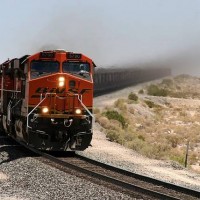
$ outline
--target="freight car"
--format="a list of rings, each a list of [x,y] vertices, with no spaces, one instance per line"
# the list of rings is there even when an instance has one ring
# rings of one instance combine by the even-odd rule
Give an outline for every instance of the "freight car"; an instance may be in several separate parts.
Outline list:
[[[15,58],[5,62],[0,65],[0,86],[1,90],[0,99],[0,126],[3,131],[20,141],[38,149],[49,150],[61,150],[63,151],[70,150],[74,151],[86,149],[90,144],[92,137],[92,123],[93,117],[92,113],[93,101],[93,82],[94,64],[92,60],[86,56],[82,54],[73,53],[62,50],[55,50],[53,51],[47,51],[39,52],[33,55],[26,55],[20,58]]]
[[[104,69],[106,68],[100,68],[95,71],[94,80],[94,87],[95,87],[94,91],[96,96],[101,94],[104,93],[129,86],[135,84],[152,80],[166,76],[172,75],[171,74],[171,69],[166,67],[160,67],[136,68],[132,67],[134,68],[123,68],[125,69],[117,68],[110,68]]]

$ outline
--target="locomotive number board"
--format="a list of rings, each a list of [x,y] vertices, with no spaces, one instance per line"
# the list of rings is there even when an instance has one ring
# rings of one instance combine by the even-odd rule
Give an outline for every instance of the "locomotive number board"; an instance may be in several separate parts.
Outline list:
[[[71,53],[67,53],[66,55],[67,59],[81,59],[81,54]]]

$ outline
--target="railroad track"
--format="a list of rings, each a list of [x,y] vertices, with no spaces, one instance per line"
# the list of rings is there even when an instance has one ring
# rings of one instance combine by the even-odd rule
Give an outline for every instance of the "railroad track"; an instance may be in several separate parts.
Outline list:
[[[34,149],[30,147],[27,148],[41,157],[35,157],[43,162],[59,169],[63,171],[77,176],[83,178],[88,179],[98,184],[104,185],[118,191],[121,191],[135,198],[152,199],[185,199],[183,200],[200,199],[200,192],[158,180],[152,178],[137,174],[127,171],[108,165],[78,155],[67,157],[61,154],[61,156],[49,154]]]
[[[82,174],[87,175],[98,180],[102,180],[110,184],[111,189],[114,186],[118,186],[118,188],[113,188],[118,190],[120,188],[124,192],[135,197],[140,194],[146,195],[147,198],[153,199],[157,198],[158,199],[179,199],[183,200],[200,199],[200,192],[168,183],[157,180],[137,174],[133,173],[108,165],[86,158],[79,155],[75,155],[74,157],[57,157],[47,154],[43,154],[44,157],[60,165],[82,173]]]

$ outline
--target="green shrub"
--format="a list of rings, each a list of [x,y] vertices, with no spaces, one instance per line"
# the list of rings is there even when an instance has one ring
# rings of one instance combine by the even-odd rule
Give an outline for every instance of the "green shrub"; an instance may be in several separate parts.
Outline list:
[[[122,141],[121,136],[119,132],[115,130],[108,130],[106,134],[106,135],[109,139],[109,140],[113,142],[113,141],[116,142],[120,143]]]
[[[140,94],[144,94],[144,90],[142,89],[141,89],[137,92]]]
[[[153,108],[159,106],[153,102],[149,100],[145,100],[144,102],[146,103],[149,108]]]
[[[172,87],[173,85],[173,80],[171,79],[162,79],[164,80],[160,83],[163,85],[167,86],[168,87]]]
[[[105,112],[104,115],[110,120],[111,119],[116,120],[120,122],[123,128],[125,128],[127,124],[125,118],[120,114],[116,111],[113,110],[109,111],[109,110]]]
[[[147,89],[147,93],[148,95],[157,96],[167,96],[169,92],[167,89],[163,89],[158,87],[157,85],[152,84],[150,85],[149,85]]]
[[[128,98],[129,100],[138,101],[138,96],[134,93],[131,92],[128,96]]]
[[[145,141],[145,137],[142,135],[138,135],[138,139],[143,140],[141,141]]]
[[[185,163],[185,156],[183,155],[172,155],[171,154],[170,159],[177,162],[182,165],[186,164]]]

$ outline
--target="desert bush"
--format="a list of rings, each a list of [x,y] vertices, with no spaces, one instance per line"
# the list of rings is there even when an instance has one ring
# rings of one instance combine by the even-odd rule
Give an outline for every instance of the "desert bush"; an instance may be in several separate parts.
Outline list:
[[[167,89],[160,88],[156,85],[152,84],[150,85],[149,85],[147,89],[147,93],[148,95],[157,96],[167,96],[169,92]]]
[[[167,138],[167,140],[170,144],[172,148],[176,148],[178,144],[179,144],[181,139],[180,136],[177,135],[177,134],[173,134],[171,135],[167,135],[166,140]]]
[[[179,153],[180,154],[171,154],[170,157],[171,160],[175,161],[184,166],[185,162],[185,156],[184,155]]]
[[[106,135],[108,137],[110,141],[115,142],[121,143],[122,141],[122,135],[118,132],[120,131],[112,130],[107,130]]]
[[[138,101],[138,96],[134,93],[131,92],[128,96],[128,98],[129,100]]]
[[[135,109],[133,107],[129,107],[129,111],[128,109],[129,113],[134,114],[135,113]]]
[[[112,110],[109,110],[105,112],[104,115],[110,120],[111,119],[116,120],[120,122],[123,128],[125,128],[127,125],[125,118],[120,114],[116,111]]]
[[[140,153],[141,153],[141,149],[143,148],[145,144],[143,143],[145,142],[137,138],[135,138],[135,139],[128,142],[127,141],[127,146],[132,149]]]
[[[145,141],[145,137],[142,135],[138,135],[138,139],[143,140],[141,141]]]
[[[93,113],[95,114],[99,114],[100,113],[100,109],[98,108],[94,108]]]
[[[124,140],[127,141],[131,141],[135,140],[136,136],[137,138],[136,134],[135,134],[131,132],[127,132],[127,130],[124,134]]]
[[[168,153],[170,148],[169,147],[167,144],[155,143],[152,144],[146,143],[147,144],[143,147],[141,151],[142,151],[142,154],[150,158],[158,159],[162,159],[165,158]]]
[[[189,152],[189,157],[188,155],[189,159],[189,163],[190,165],[195,164],[198,160],[198,154],[195,152]]]
[[[96,120],[102,127],[107,129],[110,128],[110,124],[109,120],[105,117],[103,116],[99,116],[101,117],[96,118]]]
[[[144,90],[142,89],[141,89],[137,92],[140,94],[144,94]]]
[[[162,84],[163,84],[170,87],[173,85],[173,80],[171,79],[163,79],[161,83]]]
[[[123,111],[126,111],[127,110],[127,106],[125,104],[125,99],[117,99],[119,100],[115,101],[114,106],[118,108]]]
[[[149,108],[153,108],[157,106],[158,105],[153,102],[149,100],[145,100],[144,102],[146,103]]]

